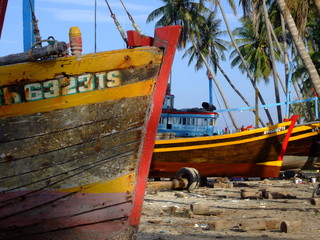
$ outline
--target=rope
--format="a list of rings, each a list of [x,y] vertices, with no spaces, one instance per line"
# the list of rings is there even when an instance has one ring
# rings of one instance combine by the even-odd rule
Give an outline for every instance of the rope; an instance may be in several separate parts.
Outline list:
[[[128,17],[132,23],[132,25],[137,32],[142,35],[142,32],[140,28],[135,22],[133,18],[129,12],[126,8],[123,2],[121,1],[123,0],[120,0],[120,1],[126,12],[128,16]]]
[[[49,37],[47,38],[49,39],[45,39],[35,43],[29,48],[32,49],[37,45],[40,43],[44,42],[48,42],[50,46],[51,45],[55,43],[56,42],[58,42],[51,36]]]
[[[109,9],[111,16],[113,19],[117,28],[121,35],[123,39],[127,45],[128,47],[128,41],[126,36],[120,24],[117,19],[115,14],[113,13],[111,8],[107,0],[105,0],[106,3]]]
[[[38,24],[38,20],[36,18],[33,7],[31,1],[32,0],[29,0],[29,3],[31,11],[32,17],[34,28],[34,32],[35,42],[37,43],[36,46],[38,47],[42,47],[41,42],[40,29],[39,31]]]

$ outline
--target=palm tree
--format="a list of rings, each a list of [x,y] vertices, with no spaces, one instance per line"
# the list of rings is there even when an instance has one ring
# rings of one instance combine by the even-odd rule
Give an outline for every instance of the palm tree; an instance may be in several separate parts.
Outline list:
[[[219,60],[225,60],[225,56],[224,52],[228,50],[226,46],[229,44],[227,41],[220,39],[220,36],[225,35],[224,30],[223,32],[219,31],[221,22],[222,21],[215,18],[216,13],[212,12],[209,16],[206,21],[206,26],[203,26],[203,29],[201,29],[201,35],[200,39],[195,39],[195,45],[192,45],[185,53],[182,57],[190,56],[189,65],[194,61],[196,62],[195,67],[196,71],[200,69],[205,65],[202,55],[212,67],[213,65],[214,74],[219,70],[233,89],[245,103],[246,105],[250,107],[250,105],[243,95],[240,93],[231,81],[220,65]],[[261,119],[259,118],[260,123],[264,126],[265,125]],[[216,85],[220,85],[217,82]],[[255,114],[255,111],[252,112]],[[202,56],[200,54],[201,51]]]
[[[244,17],[240,20],[242,24],[242,27],[236,28],[233,33],[239,38],[235,40],[237,44],[240,44],[239,49],[245,60],[248,65],[249,70],[253,73],[254,81],[258,81],[263,78],[266,83],[269,83],[269,77],[271,73],[272,69],[271,59],[269,54],[270,50],[268,43],[266,30],[266,26],[263,21],[260,21],[258,29],[259,35],[256,34],[256,30],[251,19],[248,17]],[[245,68],[236,50],[234,50],[229,57],[233,58],[231,65],[233,66],[238,66],[244,73]],[[275,53],[275,59],[281,62],[281,56],[278,50]]]
[[[301,59],[297,59],[297,61],[298,65],[296,70],[293,75],[293,80],[301,79],[303,80],[302,84],[301,93],[307,98],[314,97],[315,94],[314,91],[311,80],[307,72],[305,67],[301,61]],[[307,103],[308,114],[303,114],[303,117],[309,121],[315,120],[314,103]],[[316,67],[319,73],[320,73],[320,52],[318,50],[310,55],[310,56]]]
[[[310,56],[317,70],[318,74],[320,73],[320,41],[319,37],[320,31],[320,20],[317,14],[313,8],[312,9],[309,14],[305,32],[304,36],[305,42],[308,47]],[[307,98],[314,97],[314,89],[310,78],[307,71],[300,58],[297,56],[297,67],[293,75],[293,80],[297,81],[302,79],[301,93]],[[314,120],[314,108],[313,103],[307,103],[308,114],[302,116],[309,121]]]
[[[276,102],[280,104],[280,99],[278,83],[278,75],[277,71],[276,62],[273,49],[273,40],[271,35],[275,35],[270,23],[269,18],[268,10],[266,6],[266,0],[250,0],[252,1],[244,0],[240,0],[240,2],[243,8],[245,17],[250,16],[251,20],[252,18],[252,23],[255,29],[254,34],[259,34],[259,29],[260,23],[263,19],[261,16],[263,15],[264,17],[264,22],[266,26],[265,31],[266,29],[268,39],[268,43],[270,51],[269,52],[271,60],[272,70],[274,82],[274,86]],[[279,104],[277,107],[278,122],[282,122],[282,116],[281,107]]]
[[[279,8],[284,18],[288,28],[290,32],[294,43],[302,60],[302,61],[306,68],[309,74],[311,80],[315,88],[316,93],[320,96],[320,78],[318,73],[309,55],[299,34],[299,32],[291,14],[286,4],[285,0],[276,0]],[[308,2],[310,1],[305,1]]]
[[[189,40],[190,41],[199,55],[203,62],[213,77],[215,72],[212,70],[207,58],[206,58],[198,48],[197,44],[195,39],[200,39],[202,32],[207,30],[206,18],[204,17],[207,13],[210,17],[210,10],[205,7],[202,0],[199,1],[199,3],[189,0],[162,0],[166,5],[155,10],[147,17],[147,23],[159,17],[161,19],[157,21],[156,26],[163,26],[175,24],[180,24],[183,28],[182,32],[183,32],[180,44],[180,48],[184,48]],[[223,100],[225,104],[226,108],[229,108],[227,99],[225,96],[216,79],[214,78],[216,85]],[[232,113],[233,112],[228,112],[232,122],[235,128],[238,129],[239,128]]]
[[[181,33],[179,43],[179,49],[185,48],[187,43],[189,39],[189,36],[191,29],[195,30],[202,24],[204,24],[204,20],[201,14],[210,13],[209,9],[205,7],[202,0],[195,2],[191,0],[161,0],[165,5],[151,12],[147,18],[147,23],[151,22],[160,17],[160,19],[156,22],[156,26],[180,25],[183,27]]]
[[[269,17],[266,5],[266,1],[264,0],[262,0],[263,11],[264,15],[266,28],[267,30],[268,42],[271,58],[272,69],[274,81],[275,95],[276,99],[276,103],[280,103],[281,102],[280,99],[278,83],[278,79],[277,75],[276,64],[274,53],[273,43],[271,33],[271,27],[269,23]],[[282,122],[282,118],[281,107],[279,104],[277,107],[278,122]]]
[[[229,35],[233,45],[235,48],[247,73],[248,78],[249,78],[251,83],[255,90],[256,94],[263,105],[265,105],[265,102],[262,96],[256,87],[256,84],[248,66],[238,47],[236,42],[233,36],[233,34],[229,25],[228,20],[224,11],[224,9],[220,1],[221,0],[208,0],[211,2],[215,2],[219,7],[228,31]],[[271,117],[270,113],[268,109],[264,109],[266,113],[268,120],[272,125],[273,123],[273,121]],[[259,108],[256,108],[256,112],[258,109]],[[257,122],[256,120],[256,124],[257,126]],[[231,2],[230,0],[228,1]]]
[[[284,92],[286,95],[290,94],[290,90],[288,89],[290,69],[291,69],[291,72],[295,71],[295,62],[292,61],[288,50],[291,45],[292,48],[292,43],[290,35],[287,31],[285,27],[285,23],[283,17],[279,11],[277,5],[275,1],[270,4],[269,11],[269,19],[267,19],[270,25],[273,30],[271,32],[273,36],[273,39],[281,53],[284,63],[286,82],[286,86]],[[304,108],[304,103],[299,103],[301,111],[294,107],[290,104],[290,110],[292,113],[297,112],[306,116],[308,115],[305,106]],[[297,81],[291,81],[298,100],[302,99],[301,91]],[[283,85],[282,81],[279,76],[280,83]],[[300,122],[302,118],[299,118],[298,122]],[[281,46],[279,42],[283,43]]]
[[[304,66],[305,65],[309,75],[315,88],[316,93],[320,96],[320,78],[312,61],[308,54],[306,49],[299,34],[299,33],[303,32],[306,22],[306,18],[308,15],[309,7],[312,1],[308,0],[304,1],[298,0],[276,0],[277,5],[292,36],[294,42],[299,54],[303,61]],[[252,3],[260,0],[240,0],[240,1],[245,9],[249,9],[252,7]],[[290,11],[291,9],[296,21],[296,25]],[[319,4],[319,0],[314,0],[315,4]]]
[[[210,65],[212,65],[216,74],[218,64],[220,59],[225,61],[225,53],[224,53],[227,49],[228,42],[220,38],[222,36],[226,33],[220,30],[221,20],[217,19],[215,12],[211,12],[209,16],[206,18],[205,25],[200,26],[201,33],[199,37],[194,39],[197,44],[198,50],[202,52],[205,57],[210,56],[209,61]],[[199,52],[196,51],[196,47],[192,45],[186,51],[183,58],[190,54],[189,65],[194,61],[196,61],[195,69],[198,70],[203,67],[203,59],[199,56]]]

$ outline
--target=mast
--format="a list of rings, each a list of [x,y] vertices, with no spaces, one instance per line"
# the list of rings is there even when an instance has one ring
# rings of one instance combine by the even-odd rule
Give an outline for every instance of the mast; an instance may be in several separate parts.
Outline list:
[[[34,35],[33,22],[32,15],[32,11],[33,11],[35,6],[34,4],[34,0],[23,0],[23,35],[24,47],[24,51],[29,51],[30,47],[35,43]]]
[[[213,104],[212,88],[212,77],[211,73],[207,73],[208,78],[209,82],[209,103],[212,104]]]

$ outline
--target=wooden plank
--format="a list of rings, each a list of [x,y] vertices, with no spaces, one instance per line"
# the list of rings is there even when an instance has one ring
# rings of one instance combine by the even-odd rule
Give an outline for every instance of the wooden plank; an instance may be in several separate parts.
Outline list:
[[[67,44],[64,42],[55,42],[55,43],[44,47],[38,48],[33,48],[26,52],[15,54],[7,55],[9,56],[0,57],[0,66],[8,65],[13,64],[27,62],[32,62],[42,58],[47,58],[51,56],[60,55],[67,51]]]
[[[41,113],[24,116],[23,120],[19,117],[13,117],[9,119],[0,119],[0,143],[10,142],[16,140],[35,137],[66,130],[92,124],[96,122],[101,122],[106,120],[112,118],[113,114],[119,111],[118,117],[122,111],[122,114],[129,114],[130,109],[125,107],[127,104],[133,107],[136,107],[130,104],[131,99],[123,98],[117,101],[84,105],[67,109],[69,110],[62,109],[50,112]],[[146,96],[136,97],[135,102],[141,107],[145,105],[145,102],[149,100]],[[77,116],[81,113],[81,117],[69,117],[72,116]],[[41,122],[43,124],[36,124]],[[33,125],[37,127],[30,127]]]

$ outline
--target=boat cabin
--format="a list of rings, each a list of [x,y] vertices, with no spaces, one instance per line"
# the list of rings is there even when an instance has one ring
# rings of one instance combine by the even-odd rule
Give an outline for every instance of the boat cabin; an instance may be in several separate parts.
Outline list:
[[[216,119],[218,118],[219,114],[215,112],[207,110],[203,108],[194,108],[182,109],[178,110],[174,108],[174,95],[166,94],[164,102],[162,112],[158,128],[158,133],[174,133],[176,137],[185,137],[206,136],[210,136],[218,134],[216,127]]]

